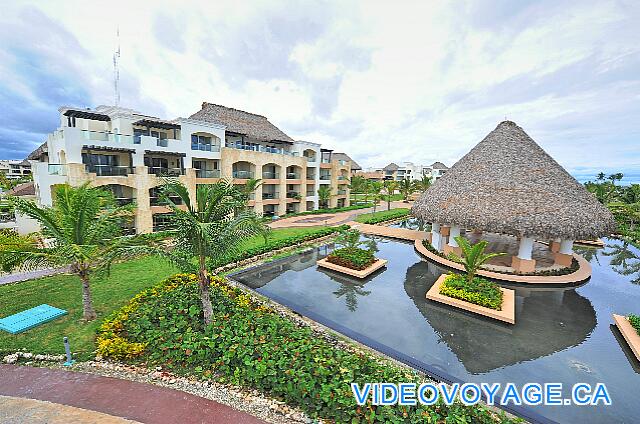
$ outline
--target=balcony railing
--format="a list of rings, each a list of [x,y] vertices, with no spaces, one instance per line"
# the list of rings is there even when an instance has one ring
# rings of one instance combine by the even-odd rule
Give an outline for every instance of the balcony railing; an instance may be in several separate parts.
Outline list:
[[[115,200],[118,205],[122,206],[133,203],[136,200],[132,197],[115,197]]]
[[[328,163],[332,162],[330,160],[330,158],[322,158],[321,163]]]
[[[329,180],[331,179],[331,175],[329,174],[321,174],[319,179],[322,180]]]
[[[200,144],[192,143],[191,145],[191,149],[193,150],[204,151],[215,152],[219,152],[220,150],[220,146],[216,145],[208,144]]]
[[[309,162],[316,162],[317,158],[316,160],[316,157],[306,157],[306,160]]]
[[[233,171],[232,174],[233,178],[242,179],[247,179],[254,178],[254,172],[252,171],[248,171],[241,170],[237,171]]]
[[[48,173],[51,175],[55,175],[66,176],[67,174],[67,166],[63,164],[48,164]]]
[[[262,178],[265,179],[279,179],[279,173],[277,172],[262,171]]]
[[[292,199],[298,199],[301,197],[299,192],[294,191],[290,191],[286,193],[286,197]]]
[[[183,168],[179,168],[157,167],[148,167],[148,173],[153,174],[159,177],[164,176],[174,177],[175,176],[184,175],[185,172]]]
[[[0,223],[4,223],[11,222],[15,221],[15,213],[12,211],[8,212],[0,212]]]
[[[348,177],[340,175],[340,176],[337,177],[337,179],[343,181],[348,179]]]
[[[262,195],[262,199],[278,199],[279,197],[279,193],[277,192],[271,193],[267,192],[263,192]]]
[[[347,193],[347,191],[345,190],[337,190],[337,194],[340,195],[346,195]]]
[[[86,164],[86,172],[94,173],[98,176],[125,176],[133,173],[133,168],[130,166],[110,165],[91,164]]]
[[[259,145],[244,145],[232,143],[226,143],[225,147],[234,149],[254,151],[268,153],[279,154],[291,156],[299,156],[299,152],[292,152],[285,150],[281,148],[276,148]]]
[[[150,205],[153,206],[163,206],[168,204],[168,203],[163,197],[159,196],[150,196]],[[178,196],[168,196],[170,200],[172,200],[174,204],[179,205],[183,204],[182,203],[182,198]]]
[[[287,172],[286,177],[288,179],[300,179],[300,174],[293,172]]]
[[[315,174],[307,174],[306,179],[309,180],[315,180],[316,177]]]
[[[221,174],[221,170],[210,170],[196,169],[196,178],[220,178]]]
[[[306,194],[307,197],[315,196],[315,192],[313,191],[307,191]]]
[[[339,161],[339,165],[344,166],[346,166],[348,163],[348,161],[344,160],[339,160],[338,163]]]
[[[140,137],[138,136],[129,135],[113,133],[97,131],[85,130],[81,130],[83,136],[86,140],[118,143],[125,144],[140,144]]]

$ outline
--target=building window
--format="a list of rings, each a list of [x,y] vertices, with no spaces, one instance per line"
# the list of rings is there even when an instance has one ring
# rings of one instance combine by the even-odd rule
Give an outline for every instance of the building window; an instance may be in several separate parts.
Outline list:
[[[212,151],[212,138],[213,137],[193,134],[191,136],[191,149],[194,150],[208,151]]]

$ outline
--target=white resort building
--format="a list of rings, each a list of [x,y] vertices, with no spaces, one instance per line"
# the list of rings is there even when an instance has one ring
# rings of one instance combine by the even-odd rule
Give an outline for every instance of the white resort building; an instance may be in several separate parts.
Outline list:
[[[420,180],[425,176],[431,177],[433,182],[439,179],[449,169],[441,162],[436,162],[431,165],[416,165],[411,162],[402,162],[400,166],[393,162],[382,168],[377,168],[373,167],[364,169],[361,175],[368,179],[375,180],[392,180],[399,181],[405,179],[416,180]]]
[[[158,188],[166,176],[178,177],[194,195],[197,184],[213,183],[221,178],[232,180],[234,184],[241,185],[251,178],[261,178],[262,184],[248,203],[257,213],[271,216],[317,209],[319,201],[317,193],[321,185],[331,186],[330,207],[349,206],[349,191],[350,161],[316,143],[294,140],[271,123],[264,116],[205,102],[202,109],[189,117],[168,121],[120,107],[100,106],[94,109],[60,108],[60,127],[47,137],[47,141],[28,156],[32,166],[36,197],[42,205],[51,205],[54,185],[67,183],[78,185],[90,180],[92,185],[109,187],[120,203],[135,202],[137,207],[135,229],[136,233],[145,233],[164,228],[169,209],[162,205]]]

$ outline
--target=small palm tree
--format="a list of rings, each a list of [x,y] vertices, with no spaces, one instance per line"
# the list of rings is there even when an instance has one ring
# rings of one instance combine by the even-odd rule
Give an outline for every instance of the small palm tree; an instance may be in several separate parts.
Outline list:
[[[320,185],[320,186],[317,191],[319,201],[321,210],[322,209],[324,209],[328,208],[330,197],[331,199],[332,192],[331,187],[327,185]]]
[[[376,242],[372,239],[360,240],[361,233],[356,229],[347,229],[339,232],[338,236],[335,239],[335,244],[344,248],[351,249],[362,249],[367,250],[371,252],[377,252],[377,246]]]
[[[238,208],[238,204],[244,204],[245,200],[244,194],[237,189],[229,181],[222,180],[214,184],[205,184],[197,185],[195,199],[192,199],[186,186],[176,179],[167,179],[162,187],[162,196],[173,213],[171,219],[175,233],[174,247],[170,250],[158,252],[184,271],[197,273],[198,277],[200,296],[206,325],[211,324],[213,311],[210,296],[210,276],[207,265],[208,260],[215,267],[231,255],[237,254],[242,243],[253,236],[266,234],[268,228],[253,211]],[[187,210],[173,202],[178,197]]]
[[[475,275],[482,265],[492,258],[504,255],[504,253],[491,253],[485,254],[484,252],[488,244],[488,242],[484,240],[474,244],[472,244],[466,239],[458,235],[455,239],[462,251],[463,256],[461,257],[453,253],[448,254],[450,259],[463,265],[467,274],[467,282],[472,283],[475,277]]]
[[[411,196],[416,190],[416,186],[414,181],[413,181],[408,178],[406,178],[401,180],[399,185],[399,189],[403,197],[403,202],[408,203]]]
[[[355,200],[357,200],[357,196],[365,193],[367,186],[368,181],[362,176],[353,176],[349,183],[350,194],[351,193]]]
[[[398,182],[391,180],[385,180],[384,183],[383,183],[387,198],[387,209],[390,210],[391,208],[391,199],[393,195],[398,188],[399,186]]]
[[[375,213],[377,206],[382,198],[383,183],[378,181],[370,181],[368,185],[368,193],[373,203],[373,213]]]
[[[20,269],[34,269],[42,267],[69,267],[70,272],[78,276],[82,284],[83,308],[83,319],[92,320],[97,317],[93,306],[90,287],[92,278],[96,273],[109,270],[110,266],[115,260],[134,256],[146,251],[141,239],[136,237],[123,237],[123,224],[132,219],[134,205],[117,206],[112,193],[99,188],[90,188],[88,183],[78,187],[73,187],[67,184],[58,186],[53,192],[53,207],[38,206],[34,202],[19,198],[12,199],[17,211],[39,222],[45,239],[42,244],[34,236],[5,238],[0,249],[0,262],[4,270]]]
[[[421,180],[415,182],[415,188],[419,191],[423,192],[427,190],[432,184],[432,177],[424,175],[423,175]]]

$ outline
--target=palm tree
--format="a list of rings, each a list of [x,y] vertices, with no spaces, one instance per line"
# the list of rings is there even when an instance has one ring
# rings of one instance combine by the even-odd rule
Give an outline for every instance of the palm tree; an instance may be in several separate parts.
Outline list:
[[[383,184],[384,184],[385,191],[387,196],[387,202],[388,210],[392,209],[391,208],[391,199],[393,195],[398,188],[398,182],[391,180],[385,180]]]
[[[427,190],[432,184],[432,177],[424,175],[423,175],[421,180],[415,182],[415,186],[417,190],[423,192]]]
[[[467,274],[467,282],[472,283],[478,270],[485,263],[489,260],[495,257],[504,255],[504,253],[493,253],[485,254],[484,252],[489,242],[483,240],[472,245],[466,238],[457,235],[454,239],[455,239],[462,251],[463,257],[459,256],[452,252],[448,255],[450,259],[463,265]]]
[[[262,179],[251,178],[246,181],[244,185],[240,186],[239,189],[241,201],[240,205],[237,208],[236,213],[241,209],[247,209],[247,202],[251,199],[251,194],[255,192],[262,184]]]
[[[399,189],[403,197],[403,202],[408,203],[411,196],[416,190],[416,186],[414,181],[410,180],[409,178],[405,178],[405,179],[400,180]]]
[[[367,180],[362,176],[353,176],[350,181],[349,187],[350,191],[353,195],[363,194],[366,192],[368,180]],[[357,200],[357,196],[355,196]]]
[[[73,187],[67,184],[56,187],[53,194],[53,207],[39,206],[31,201],[19,198],[12,199],[17,211],[39,222],[45,242],[41,243],[33,236],[8,238],[4,240],[0,249],[0,262],[4,270],[17,269],[33,269],[45,266],[54,267],[68,267],[70,272],[78,276],[82,285],[83,307],[83,318],[90,321],[97,317],[93,307],[90,287],[92,278],[97,272],[108,271],[114,260],[130,257],[146,251],[139,237],[122,237],[124,223],[132,219],[134,205],[117,206],[112,193],[99,188],[90,188],[88,183],[78,187]]]
[[[158,252],[184,271],[197,273],[205,325],[211,324],[213,311],[209,293],[210,285],[210,275],[206,265],[209,259],[215,268],[226,258],[239,252],[240,245],[249,238],[260,234],[265,235],[268,230],[265,225],[253,211],[240,209],[237,206],[245,202],[244,194],[227,181],[222,180],[214,184],[197,184],[195,199],[192,199],[186,186],[176,179],[167,179],[162,187],[162,196],[173,213],[170,218],[175,230],[175,237],[173,250]],[[186,209],[174,203],[173,199],[179,198]]]
[[[382,194],[381,194],[383,187],[383,183],[378,181],[370,181],[368,185],[368,193],[371,197],[373,202],[373,213],[375,213],[377,206],[382,198]]]
[[[319,201],[321,210],[322,209],[324,209],[328,208],[329,202],[330,199],[332,194],[331,191],[332,191],[330,186],[326,185],[320,185],[320,186],[317,191]]]

